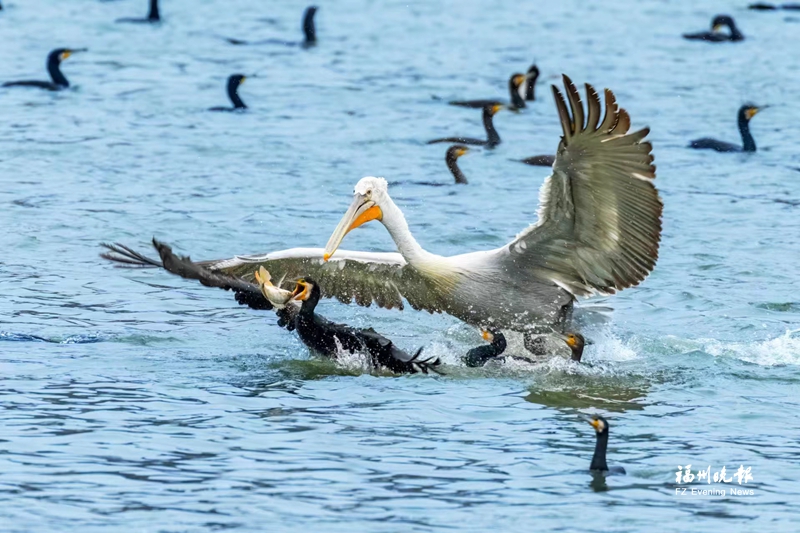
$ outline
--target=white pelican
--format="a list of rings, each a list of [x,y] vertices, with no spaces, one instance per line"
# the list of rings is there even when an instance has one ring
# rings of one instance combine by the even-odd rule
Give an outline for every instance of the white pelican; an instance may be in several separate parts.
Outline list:
[[[605,114],[601,118],[601,104],[596,90],[586,84],[587,112],[573,83],[564,75],[569,111],[560,90],[552,86],[563,131],[552,173],[541,187],[538,221],[501,248],[446,257],[427,252],[414,239],[402,212],[390,197],[385,179],[366,176],[355,187],[353,202],[332,235],[325,249],[299,248],[257,255],[196,263],[208,271],[241,280],[253,280],[254,272],[263,266],[278,280],[288,281],[304,275],[318,279],[326,297],[334,297],[343,302],[403,309],[404,299],[414,308],[447,313],[472,325],[528,332],[537,326],[561,326],[571,310],[574,297],[610,293],[639,284],[654,268],[658,255],[663,205],[653,184],[655,173],[650,143],[642,141],[650,131],[646,128],[629,134],[630,118],[626,111],[618,107],[612,91],[605,89]],[[337,250],[346,233],[372,220],[379,220],[391,235],[400,253],[377,253]],[[107,253],[105,257],[130,264],[144,264],[123,247],[122,257]]]

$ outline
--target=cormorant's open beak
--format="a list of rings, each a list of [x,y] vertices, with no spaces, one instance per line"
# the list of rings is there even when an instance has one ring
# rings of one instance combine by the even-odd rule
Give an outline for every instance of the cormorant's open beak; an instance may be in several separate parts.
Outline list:
[[[353,202],[335,229],[325,247],[323,259],[327,261],[335,252],[348,232],[372,220],[382,220],[383,214],[381,208],[371,200],[358,193],[354,195]]]
[[[296,286],[294,290],[291,294],[291,297],[293,300],[304,301],[308,298],[310,294],[309,285],[303,280],[297,280]]]

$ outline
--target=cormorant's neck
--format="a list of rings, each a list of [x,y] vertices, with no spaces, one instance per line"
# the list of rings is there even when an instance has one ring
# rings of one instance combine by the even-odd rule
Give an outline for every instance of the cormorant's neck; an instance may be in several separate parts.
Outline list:
[[[315,29],[314,20],[315,10],[310,9],[306,11],[303,22],[303,29],[305,36],[305,43],[316,43],[316,33]]]
[[[446,158],[447,167],[452,173],[457,184],[467,184],[468,182],[465,176],[458,166],[457,163],[457,157],[454,155],[448,154]]]
[[[434,255],[424,250],[412,236],[405,218],[402,212],[387,194],[386,201],[381,204],[381,208],[383,215],[381,221],[392,237],[401,255],[411,264],[435,257]]]
[[[60,69],[60,62],[58,56],[54,55],[48,59],[48,71],[54,84],[64,87],[69,87],[69,82],[63,74]]]
[[[494,146],[500,143],[500,137],[495,128],[493,124],[493,114],[487,109],[483,109],[483,122],[487,135],[488,146]]]
[[[535,85],[538,78],[538,72],[535,75],[527,80],[526,95],[526,100],[531,101],[535,101]]]
[[[727,24],[731,34],[731,39],[735,41],[743,40],[744,36],[733,21],[731,21]]]
[[[238,94],[238,89],[239,85],[238,80],[237,82],[229,84],[228,89],[228,95],[231,101],[236,109],[246,109],[247,107],[245,103],[241,99]]]
[[[753,137],[750,131],[749,126],[749,122],[744,113],[741,113],[738,118],[738,126],[742,137],[743,143],[743,151],[748,152],[755,152],[757,148]]]
[[[591,462],[590,469],[591,470],[607,471],[608,469],[606,458],[609,431],[605,431],[601,433],[597,433],[597,438],[595,451]]]
[[[526,107],[525,101],[520,94],[520,87],[514,83],[513,79],[509,81],[510,101],[512,106],[518,109]]]
[[[495,356],[502,354],[505,350],[507,346],[507,343],[505,338],[502,334],[498,332],[494,337],[493,341],[491,345],[495,351]]]
[[[150,5],[149,9],[148,20],[152,22],[156,21],[160,21],[160,16],[158,4],[158,0],[150,0]]]
[[[319,302],[320,298],[320,294],[316,288],[307,299],[302,302],[301,307],[299,314],[305,317],[313,317],[316,307]]]

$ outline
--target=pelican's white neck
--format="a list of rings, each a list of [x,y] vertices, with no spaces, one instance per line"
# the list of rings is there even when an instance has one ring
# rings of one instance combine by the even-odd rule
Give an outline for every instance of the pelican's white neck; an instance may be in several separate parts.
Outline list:
[[[400,253],[410,264],[417,263],[436,256],[424,250],[415,239],[411,233],[405,218],[402,212],[387,194],[384,201],[381,204],[382,217],[381,222],[389,232],[397,246]]]

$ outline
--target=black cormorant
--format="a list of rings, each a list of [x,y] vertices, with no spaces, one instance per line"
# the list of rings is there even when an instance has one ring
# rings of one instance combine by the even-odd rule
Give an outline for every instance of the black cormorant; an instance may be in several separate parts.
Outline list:
[[[117,23],[156,23],[161,21],[159,9],[158,4],[158,0],[149,0],[149,12],[147,18],[121,18],[116,20]]]
[[[272,44],[283,44],[289,46],[293,46],[299,44],[304,47],[310,47],[316,45],[317,39],[314,18],[318,8],[317,6],[310,6],[305,9],[302,24],[302,28],[304,35],[304,41],[301,43],[276,39],[269,39],[251,42],[244,40],[232,38],[224,38],[230,43],[236,45],[249,45]]]
[[[314,313],[321,296],[319,284],[307,277],[298,281],[292,298],[302,302],[301,308],[294,321],[295,330],[304,344],[317,353],[335,359],[341,352],[358,353],[368,353],[375,368],[385,368],[396,373],[427,373],[440,363],[438,358],[420,358],[422,349],[411,355],[397,348],[390,340],[371,329],[360,329],[332,322]]]
[[[747,8],[753,10],[772,11],[780,9],[787,10],[800,10],[800,3],[787,3],[780,5],[771,4],[759,2],[760,3],[750,4]]]
[[[521,93],[526,89],[523,85],[527,81],[527,76],[519,73],[515,73],[510,78],[508,83],[510,99],[510,103],[506,104],[498,100],[484,99],[461,101],[450,101],[449,105],[472,108],[483,108],[487,106],[496,104],[500,105],[504,105],[511,110],[518,110],[526,107],[525,99]]]
[[[465,364],[469,367],[480,367],[493,358],[500,356],[505,350],[507,346],[506,339],[500,330],[493,328],[487,328],[482,331],[483,338],[491,344],[480,346],[469,350],[464,358]]]
[[[188,257],[176,256],[168,245],[153,239],[153,244],[162,260],[151,259],[123,245],[117,244],[102,244],[108,251],[100,255],[124,267],[138,268],[157,267],[186,279],[198,280],[204,286],[220,288],[233,291],[237,302],[257,310],[275,310],[278,320],[277,324],[291,331],[296,329],[303,343],[315,351],[328,357],[335,358],[343,351],[354,353],[358,352],[369,353],[375,368],[385,368],[396,373],[427,373],[440,364],[439,358],[421,356],[421,348],[412,356],[399,349],[388,339],[369,329],[359,329],[331,322],[314,312],[321,294],[319,286],[310,279],[299,280],[292,295],[297,301],[291,302],[280,310],[263,293],[260,285],[240,278],[209,271],[200,264],[195,263]]]
[[[551,333],[556,336],[566,344],[570,350],[570,359],[577,362],[581,361],[586,342],[584,337],[578,333],[570,332],[563,334],[556,332]],[[524,340],[524,345],[526,349],[534,355],[540,356],[551,355],[554,351],[552,345],[548,345],[549,334],[535,336],[525,335]]]
[[[541,166],[552,167],[555,161],[555,155],[538,155],[520,160],[522,163],[533,166]]]
[[[528,70],[527,75],[525,100],[530,101],[535,101],[535,85],[540,74],[540,72],[535,63]]]
[[[711,29],[713,31],[708,31],[689,34],[684,34],[683,37],[690,40],[701,40],[711,42],[736,42],[744,40],[744,36],[736,25],[732,17],[727,15],[718,15],[712,20]],[[719,29],[726,25],[729,29],[729,33],[720,32]]]
[[[590,466],[590,471],[606,475],[611,475],[616,474],[625,476],[626,472],[623,467],[619,466],[608,467],[606,457],[609,433],[609,425],[605,418],[596,414],[587,422],[594,427],[596,434],[596,445],[593,457]]]
[[[223,106],[210,108],[209,111],[231,111],[248,109],[247,108],[246,104],[242,101],[237,92],[240,85],[245,81],[246,77],[241,74],[234,74],[229,77],[227,83],[227,93],[234,107],[225,107]]]
[[[462,137],[450,137],[431,140],[426,144],[443,143],[441,142],[458,143],[468,145],[483,146],[490,149],[495,147],[502,141],[493,124],[493,116],[505,106],[495,103],[483,107],[482,115],[483,119],[483,123],[487,136],[486,140]]]
[[[311,45],[316,44],[317,40],[314,19],[315,14],[318,8],[315,6],[308,6],[303,17],[303,30],[305,39],[304,42],[305,45]]]
[[[739,109],[737,121],[739,130],[742,137],[743,145],[738,145],[710,138],[703,138],[691,141],[688,147],[696,149],[711,149],[720,152],[756,152],[756,145],[749,128],[749,123],[750,119],[767,106],[758,107],[751,104],[745,104]]]
[[[451,172],[457,184],[467,184],[468,182],[465,176],[458,166],[457,161],[458,158],[466,154],[469,150],[467,146],[461,145],[454,145],[447,149],[445,160],[448,168]]]
[[[52,81],[40,81],[36,80],[30,81],[15,81],[3,83],[3,87],[13,87],[17,86],[24,87],[32,87],[55,91],[70,87],[67,79],[60,70],[60,63],[75,53],[84,51],[87,49],[73,49],[59,48],[49,53],[47,61],[47,69],[51,77]]]

